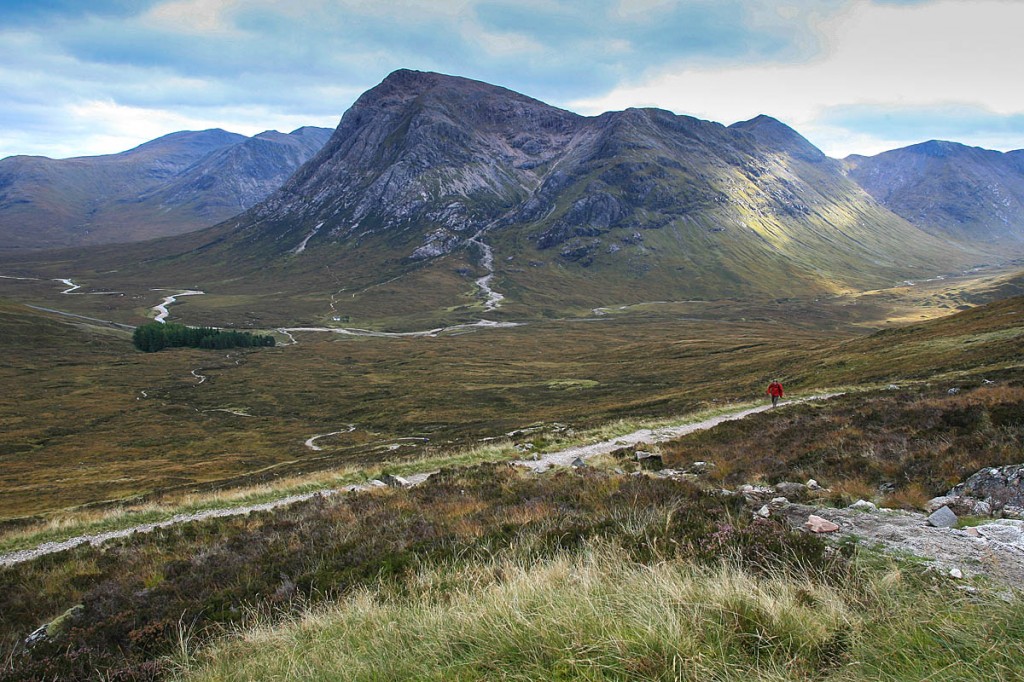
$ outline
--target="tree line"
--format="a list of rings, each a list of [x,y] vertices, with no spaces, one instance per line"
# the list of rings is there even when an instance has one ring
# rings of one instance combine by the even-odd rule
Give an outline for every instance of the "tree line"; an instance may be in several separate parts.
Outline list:
[[[228,330],[221,330],[208,327],[192,327],[180,324],[170,323],[165,324],[154,322],[136,327],[133,336],[133,342],[136,348],[145,352],[155,352],[167,347],[190,347],[210,349],[225,349],[239,347],[271,347],[275,345],[275,338],[270,335],[258,335],[247,332]]]

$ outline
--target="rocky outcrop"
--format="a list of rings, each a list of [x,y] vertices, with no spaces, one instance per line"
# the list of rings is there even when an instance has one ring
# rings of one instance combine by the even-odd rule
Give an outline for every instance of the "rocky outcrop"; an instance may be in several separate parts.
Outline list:
[[[993,511],[1020,515],[1024,514],[1024,464],[981,469],[966,480],[949,491],[948,495],[952,497],[969,498],[982,501],[990,505]]]
[[[831,528],[822,522],[834,524],[837,528],[826,536],[841,542],[853,540],[867,547],[880,548],[899,555],[909,554],[930,562],[945,575],[965,577],[984,575],[1016,589],[1024,583],[1024,520],[1000,519],[964,529],[930,526],[924,514],[883,508],[875,511],[849,508],[840,509],[788,503],[769,504],[769,517],[783,519],[794,528],[817,532],[815,528]]]

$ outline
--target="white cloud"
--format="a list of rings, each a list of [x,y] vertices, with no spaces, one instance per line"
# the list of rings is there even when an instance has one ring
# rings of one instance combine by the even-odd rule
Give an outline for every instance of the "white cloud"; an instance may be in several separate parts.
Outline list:
[[[239,5],[239,0],[174,0],[154,6],[141,16],[141,20],[154,26],[186,33],[213,35],[225,35],[237,32],[230,19],[230,12]]]
[[[620,86],[603,96],[567,102],[569,107],[587,114],[633,106],[654,106],[731,123],[765,112],[793,125],[832,155],[866,151],[850,145],[871,143],[873,147],[894,142],[827,128],[819,121],[828,109],[871,104],[890,107],[971,106],[1002,114],[1024,113],[1024,90],[1019,87],[1024,50],[1018,31],[1024,23],[1024,3],[994,0],[949,1],[912,5],[879,5],[855,1],[846,12],[816,22],[828,48],[816,59],[798,64],[768,64],[697,69],[684,64],[672,65],[636,84]]]

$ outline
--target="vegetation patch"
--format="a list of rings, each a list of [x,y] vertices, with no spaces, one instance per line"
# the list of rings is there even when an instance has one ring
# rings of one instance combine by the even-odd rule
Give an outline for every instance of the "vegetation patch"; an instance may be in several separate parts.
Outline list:
[[[838,501],[849,502],[861,497],[875,498],[897,507],[919,508],[929,499],[942,493],[983,467],[1019,463],[1022,455],[1019,443],[1024,442],[1024,384],[1010,380],[997,384],[976,386],[950,396],[945,385],[854,394],[835,400],[802,404],[782,411],[771,411],[721,425],[713,430],[692,434],[661,446],[667,466],[684,466],[698,460],[715,463],[708,476],[715,482],[730,486],[759,481],[775,483],[785,480],[805,481],[811,477],[838,492]]]
[[[752,571],[801,570],[825,577],[846,574],[846,559],[829,551],[823,543],[773,522],[749,522],[739,500],[669,480],[567,472],[543,477],[521,474],[504,465],[444,472],[414,490],[349,495],[339,499],[318,498],[283,511],[176,526],[97,548],[85,546],[0,570],[0,636],[5,664],[0,679],[92,679],[99,670],[115,679],[142,679],[162,672],[185,626],[198,643],[216,636],[224,626],[245,624],[254,604],[277,619],[306,605],[347,596],[361,589],[386,589],[395,594],[417,594],[417,574],[435,567],[468,567],[498,557],[526,565],[584,551],[593,542],[614,542],[631,561],[650,566],[671,558],[710,564],[731,556]],[[26,646],[25,636],[64,613],[58,635]]]
[[[184,347],[211,349],[249,348],[254,347],[273,347],[276,342],[272,335],[258,335],[247,332],[215,329],[208,327],[192,327],[180,324],[153,322],[136,327],[133,333],[133,343],[137,349],[147,352],[155,352],[165,348]]]
[[[345,599],[276,625],[265,621],[241,630],[235,637],[195,657],[185,658],[175,679],[215,682],[256,679],[441,680],[696,680],[749,681],[1012,680],[1024,662],[1024,603],[987,596],[970,599],[887,564],[851,566],[842,581],[798,576],[784,571],[753,573],[730,561],[704,565],[672,559],[651,564],[638,562],[626,551],[606,543],[588,543],[581,552],[530,563],[503,557],[471,566],[434,568],[416,573],[411,590],[359,589]]]

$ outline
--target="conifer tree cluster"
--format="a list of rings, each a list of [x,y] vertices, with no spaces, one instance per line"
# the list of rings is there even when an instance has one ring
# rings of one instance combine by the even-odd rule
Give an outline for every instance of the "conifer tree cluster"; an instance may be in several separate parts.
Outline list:
[[[270,347],[275,345],[275,338],[270,335],[256,335],[251,333],[231,330],[222,330],[206,327],[191,327],[181,324],[152,322],[136,327],[133,336],[134,345],[140,350],[147,352],[153,352],[170,347],[190,347],[210,349],[225,349],[239,347]]]

